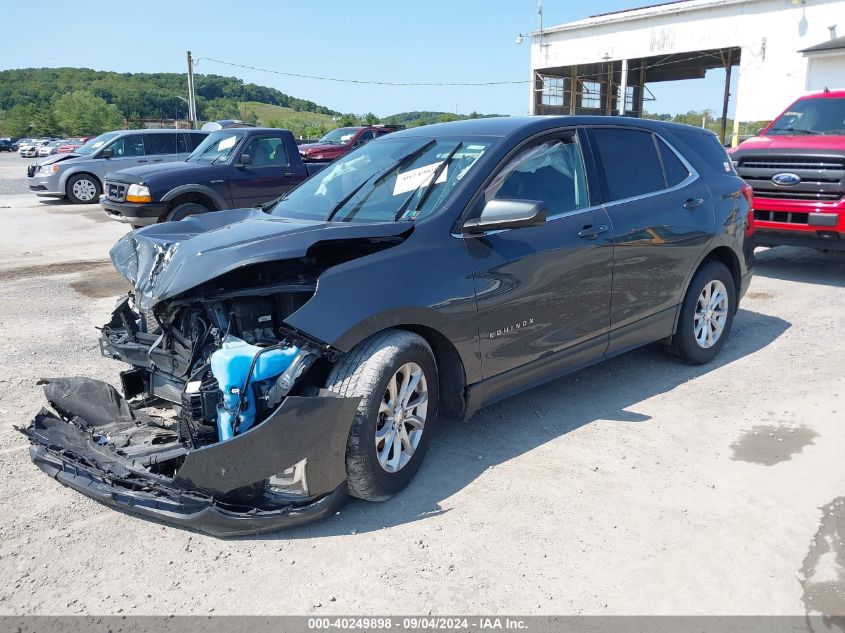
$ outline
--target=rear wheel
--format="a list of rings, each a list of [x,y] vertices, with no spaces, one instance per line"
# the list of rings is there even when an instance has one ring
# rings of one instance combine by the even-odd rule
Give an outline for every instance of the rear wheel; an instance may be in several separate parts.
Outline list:
[[[364,500],[379,501],[389,498],[407,485],[416,473],[427,451],[438,409],[438,372],[431,348],[421,336],[401,330],[387,330],[364,341],[334,365],[327,381],[327,388],[345,397],[361,397],[360,403],[351,427],[346,450],[347,481],[350,494]]]
[[[201,204],[193,202],[188,202],[177,205],[165,216],[163,221],[176,221],[184,219],[189,216],[208,212],[210,209]]]
[[[66,194],[69,200],[76,204],[89,204],[97,202],[102,191],[99,181],[94,177],[87,174],[79,174],[71,177],[68,181],[66,188]]]
[[[705,263],[695,274],[688,289],[682,305],[677,329],[672,342],[672,351],[678,358],[693,364],[704,364],[713,359],[725,344],[730,332],[736,308],[736,291],[733,278],[727,267],[720,262],[711,260]]]

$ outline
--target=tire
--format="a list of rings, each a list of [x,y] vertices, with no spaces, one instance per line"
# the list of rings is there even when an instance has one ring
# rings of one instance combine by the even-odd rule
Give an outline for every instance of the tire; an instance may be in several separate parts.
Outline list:
[[[174,207],[161,221],[176,221],[184,219],[189,216],[208,212],[211,210],[205,206],[198,203],[190,202],[180,204]]]
[[[406,487],[418,470],[427,451],[437,416],[439,383],[436,363],[430,347],[421,336],[407,331],[391,329],[375,335],[363,341],[334,365],[327,380],[327,388],[345,397],[362,397],[348,436],[346,453],[347,484],[350,495],[369,501],[383,501]],[[406,401],[410,404],[401,414],[392,412],[385,401],[391,399],[389,385],[398,375],[396,386],[401,394],[403,379],[413,377],[418,369],[423,377],[415,382],[416,387]],[[422,399],[423,389],[428,398]]]
[[[69,178],[66,187],[66,194],[69,200],[75,204],[92,204],[98,202],[99,197],[102,192],[101,186],[96,177],[86,174],[77,174]]]
[[[677,358],[692,364],[704,364],[716,357],[721,350],[730,334],[736,308],[736,290],[733,278],[727,267],[719,261],[709,260],[702,265],[693,277],[682,304],[677,329],[672,340],[671,351]],[[722,300],[718,300],[721,294],[725,296]]]

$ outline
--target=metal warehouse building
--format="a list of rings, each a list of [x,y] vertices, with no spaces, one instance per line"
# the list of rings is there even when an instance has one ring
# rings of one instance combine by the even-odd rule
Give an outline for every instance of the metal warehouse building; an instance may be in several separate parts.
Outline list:
[[[738,74],[735,107],[733,140],[736,144],[740,121],[770,120],[782,111],[794,98],[808,92],[845,87],[845,0],[683,0],[601,15],[540,30],[531,34],[531,93],[530,110],[532,114],[624,114],[639,117],[650,94],[648,84],[703,77],[708,69],[726,69],[723,121],[727,114],[731,74]]]

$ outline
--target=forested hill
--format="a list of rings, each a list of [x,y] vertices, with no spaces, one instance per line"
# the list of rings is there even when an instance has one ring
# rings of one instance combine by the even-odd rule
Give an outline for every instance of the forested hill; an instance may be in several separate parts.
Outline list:
[[[187,96],[187,79],[185,74],[173,73],[118,73],[79,68],[35,68],[0,71],[0,116],[18,106],[28,106],[39,111],[51,108],[56,100],[64,94],[80,91],[88,92],[115,106],[126,119],[166,119],[185,118],[186,104],[178,98]],[[335,115],[339,113],[310,101],[293,97],[273,88],[244,82],[238,78],[213,75],[195,74],[195,86],[199,119],[210,120],[238,116],[237,102],[257,102],[290,108],[296,111]]]

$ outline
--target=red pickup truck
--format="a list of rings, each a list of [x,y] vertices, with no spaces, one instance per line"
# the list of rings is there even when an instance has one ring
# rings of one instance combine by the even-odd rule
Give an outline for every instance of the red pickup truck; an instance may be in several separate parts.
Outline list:
[[[743,142],[730,155],[738,173],[753,189],[753,218],[749,228],[756,246],[792,245],[845,251],[845,91],[827,91],[801,97],[756,136]]]
[[[315,143],[303,144],[299,146],[300,155],[304,161],[321,162],[331,162],[370,141],[384,135],[397,130],[404,129],[403,125],[388,125],[373,125],[354,127],[344,127],[335,129],[324,136]]]

